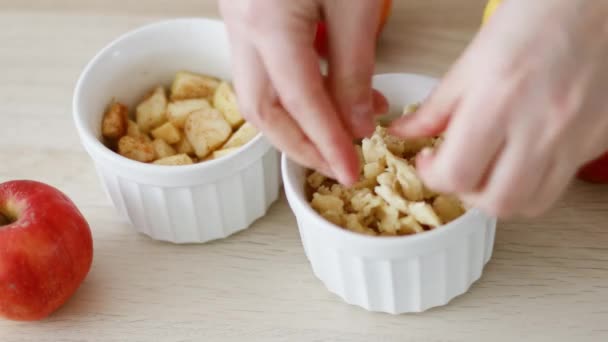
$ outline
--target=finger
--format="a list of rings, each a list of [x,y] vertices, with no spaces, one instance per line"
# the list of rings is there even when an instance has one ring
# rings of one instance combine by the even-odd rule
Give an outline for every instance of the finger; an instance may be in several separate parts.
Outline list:
[[[370,135],[374,130],[374,114],[372,88],[372,77],[374,66],[377,29],[380,19],[381,1],[356,0],[348,2],[342,1],[325,2],[325,16],[328,27],[329,50],[328,65],[329,88],[338,112],[347,128],[356,139]]]
[[[337,115],[332,102],[325,89],[322,76],[319,70],[318,59],[315,51],[313,50],[309,35],[300,35],[291,33],[287,30],[267,32],[257,43],[257,47],[272,83],[278,94],[281,102],[303,131],[315,145],[325,160],[331,163],[331,168],[340,183],[347,185],[354,184],[358,179],[359,160],[352,142],[352,138]]]
[[[521,141],[510,141],[506,146],[504,151],[498,160],[488,180],[488,184],[477,197],[473,199],[473,204],[477,207],[492,215],[503,218],[508,218],[522,213],[537,201],[543,199],[536,196],[543,183],[545,175],[550,165],[546,156],[531,153],[527,142]]]
[[[381,115],[386,114],[389,110],[389,105],[388,101],[384,95],[379,91],[375,89],[372,89],[372,93],[373,113],[375,115]],[[324,77],[324,83],[327,88],[328,86],[328,81],[327,77]]]
[[[282,107],[265,71],[257,53],[253,47],[231,36],[231,46],[234,55],[233,64],[233,69],[235,76],[234,84],[239,104],[244,116],[265,135],[267,139],[296,162],[302,165],[319,171],[333,178],[333,173],[316,148],[294,120]]]
[[[389,104],[387,100],[382,93],[375,89],[373,89],[372,92],[373,107],[374,111],[374,115],[382,115],[387,113],[389,109]]]
[[[550,163],[545,173],[542,178],[543,181],[541,187],[535,191],[535,195],[534,200],[529,203],[522,211],[523,215],[527,217],[535,217],[540,215],[549,210],[566,190],[570,184],[576,172],[576,168],[569,165],[557,165],[557,163]]]
[[[444,137],[444,141],[434,155],[422,155],[419,165],[421,176],[428,186],[438,191],[452,193],[462,193],[473,192],[478,189],[493,162],[496,158],[505,140],[506,135],[504,127],[502,110],[505,110],[504,104],[508,97],[493,97],[479,91],[472,90],[476,96],[468,97],[463,101],[451,120]],[[480,117],[479,113],[486,112],[488,108],[494,112],[488,111],[484,117]]]
[[[435,136],[440,134],[447,129],[450,117],[457,106],[456,102],[452,103],[451,107],[441,108],[432,108],[425,101],[417,111],[403,116],[393,121],[389,128],[389,133],[396,136],[412,139]]]
[[[448,74],[444,77],[426,100],[422,102],[420,108],[415,112],[401,117],[393,122],[389,128],[389,132],[394,135],[406,138],[419,138],[433,136],[437,135],[444,131],[447,127],[451,116],[458,106],[459,100],[467,84],[460,75],[464,73],[464,67],[461,62],[457,62],[452,68]]]

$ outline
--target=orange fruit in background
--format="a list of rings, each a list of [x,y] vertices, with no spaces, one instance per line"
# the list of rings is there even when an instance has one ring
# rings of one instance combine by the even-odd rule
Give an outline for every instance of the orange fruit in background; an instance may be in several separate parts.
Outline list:
[[[328,39],[327,25],[323,20],[317,24],[317,28],[314,42],[314,46],[320,57],[326,58],[328,55],[329,44]],[[379,36],[390,16],[391,12],[392,4],[392,0],[384,0],[383,7],[381,11],[380,20],[378,28],[377,33]]]
[[[491,17],[494,13],[502,1],[503,0],[490,0],[486,5],[485,10],[484,8],[483,18],[482,22],[485,24]]]

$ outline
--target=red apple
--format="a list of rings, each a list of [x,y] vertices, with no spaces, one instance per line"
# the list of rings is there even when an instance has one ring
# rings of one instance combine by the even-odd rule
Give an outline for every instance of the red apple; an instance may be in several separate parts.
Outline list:
[[[578,178],[582,180],[594,183],[608,183],[608,151],[605,154],[598,158],[588,163],[581,168],[578,173]]]
[[[70,199],[58,190],[48,185],[34,181],[18,180],[0,184],[0,316],[14,320],[38,320],[46,317],[57,309],[69,299],[78,288],[88,273],[92,262],[93,250],[92,238],[88,223]]]
[[[322,21],[317,24],[317,28],[314,42],[314,46],[316,50],[320,57],[326,58],[328,55],[328,35],[326,22]],[[379,24],[377,34],[380,35],[387,21],[390,16],[392,5],[392,0],[384,0],[383,6],[382,10]]]

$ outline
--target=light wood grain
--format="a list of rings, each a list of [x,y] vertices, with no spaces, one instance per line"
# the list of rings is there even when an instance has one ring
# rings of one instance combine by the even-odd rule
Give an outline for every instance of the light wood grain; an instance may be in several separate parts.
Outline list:
[[[187,0],[178,1],[90,0],[0,0],[0,181],[23,178],[45,181],[62,189],[76,202],[92,226],[95,242],[95,258],[91,273],[75,296],[62,309],[45,321],[34,323],[0,322],[0,341],[514,341],[595,341],[608,340],[608,188],[577,183],[558,207],[542,219],[500,223],[493,257],[480,281],[468,293],[454,300],[450,305],[421,314],[394,316],[372,313],[347,305],[326,290],[312,273],[302,249],[294,219],[284,199],[250,229],[226,240],[203,245],[177,246],[153,241],[135,233],[116,218],[115,212],[103,194],[89,158],[80,145],[71,118],[71,95],[77,76],[87,61],[101,48],[118,35],[137,26],[163,18],[179,16],[218,16],[215,1]],[[477,30],[483,0],[396,0],[394,13],[378,49],[378,72],[413,72],[442,75]]]

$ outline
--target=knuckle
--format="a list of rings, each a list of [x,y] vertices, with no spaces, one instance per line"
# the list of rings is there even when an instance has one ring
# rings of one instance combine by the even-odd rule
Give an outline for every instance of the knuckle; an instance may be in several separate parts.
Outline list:
[[[277,113],[283,110],[280,102],[277,97],[267,93],[266,95],[256,96],[246,99],[241,98],[239,101],[239,108],[243,117],[248,121],[257,126],[263,125],[265,126],[270,123],[276,118]]]
[[[304,102],[301,95],[290,93],[292,92],[284,92],[281,96],[280,102],[292,115],[297,116],[304,110],[308,107]],[[319,97],[310,97],[310,99],[316,99]]]
[[[544,118],[547,124],[544,130],[543,138],[539,141],[538,146],[544,149],[550,149],[555,146],[567,136],[572,129],[573,125],[578,121],[582,100],[578,92],[568,87],[562,87],[564,88],[555,90],[549,94],[546,100],[548,109]]]
[[[263,115],[264,111],[259,102],[245,102],[240,105],[241,114],[246,120],[257,126],[263,123],[265,119]]]
[[[321,109],[322,109],[328,100],[328,94],[325,88],[322,84],[309,84],[300,92],[296,90],[292,89],[280,93],[280,99],[277,99],[276,102],[282,104],[283,107],[295,115],[302,113],[312,113]]]
[[[465,165],[458,163],[456,163],[451,169],[450,173],[447,174],[444,179],[445,181],[445,186],[451,190],[449,191],[460,192],[467,192],[473,190],[475,185],[472,173],[469,168]]]
[[[583,92],[579,91],[574,82],[567,82],[561,85],[560,85],[549,94],[549,103],[551,112],[553,112],[555,116],[555,120],[559,123],[568,123],[574,121],[583,101]]]
[[[232,27],[239,29],[238,32],[247,35],[258,33],[261,30],[268,26],[267,16],[261,15],[259,13],[273,13],[273,11],[269,11],[269,6],[272,1],[263,1],[245,0],[241,1],[227,0],[220,0],[219,5],[222,16],[230,22]]]
[[[507,194],[501,194],[492,200],[489,204],[489,208],[492,213],[496,216],[504,218],[508,218],[512,217],[515,212],[515,207],[513,197]]]

